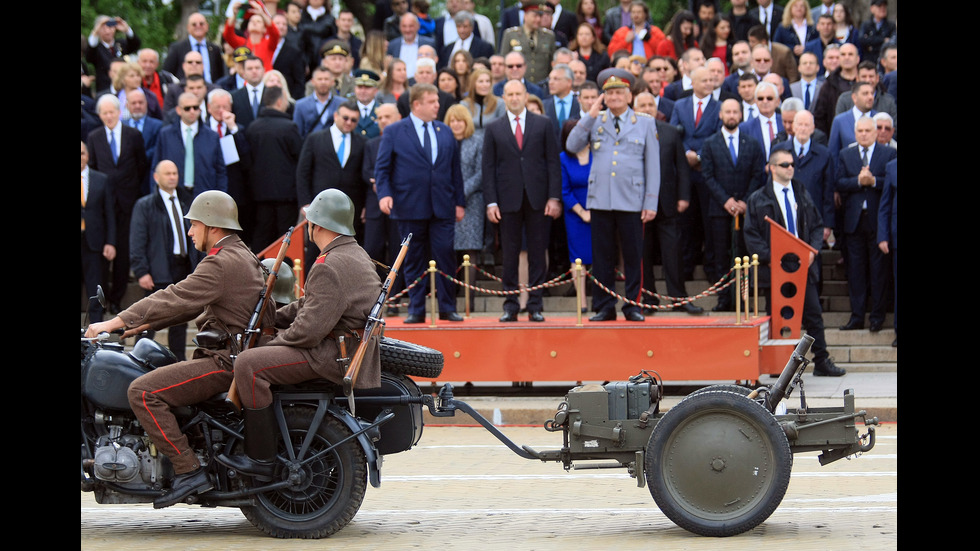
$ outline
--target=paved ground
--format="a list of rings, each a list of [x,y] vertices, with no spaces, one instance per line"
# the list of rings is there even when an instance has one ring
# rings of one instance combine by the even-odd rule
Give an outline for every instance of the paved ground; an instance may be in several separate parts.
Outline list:
[[[382,488],[370,488],[359,512],[348,526],[326,541],[277,540],[262,535],[235,509],[207,509],[183,504],[159,511],[148,505],[96,505],[91,493],[81,493],[81,550],[117,549],[234,549],[238,551],[281,549],[436,549],[444,545],[467,550],[623,550],[676,549],[722,551],[734,549],[815,551],[897,549],[897,423],[879,427],[877,445],[871,452],[853,460],[842,460],[821,468],[814,453],[796,454],[789,489],[779,508],[764,524],[740,536],[720,539],[699,537],[677,527],[659,511],[648,492],[621,470],[563,470],[559,464],[523,460],[505,448],[481,427],[426,427],[419,446],[411,451],[387,457],[382,473]],[[533,427],[504,427],[504,432],[515,441],[541,450],[560,446],[560,434]]]

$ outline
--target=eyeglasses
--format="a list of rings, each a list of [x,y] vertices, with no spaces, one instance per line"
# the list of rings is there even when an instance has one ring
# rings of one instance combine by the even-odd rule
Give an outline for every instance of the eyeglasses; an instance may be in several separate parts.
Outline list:
[[[775,98],[772,96],[759,96],[761,97],[757,97],[757,101],[773,101]]]
[[[194,105],[190,106],[181,106],[181,109],[186,112],[189,112],[195,110],[200,110],[200,106]]]
[[[790,168],[795,166],[795,162],[782,162],[784,163],[779,163],[774,166],[777,166],[783,168]]]
[[[524,64],[509,64],[505,66],[508,68],[519,68],[524,67]]]
[[[892,129],[892,127],[888,126],[877,126],[877,129],[880,131],[891,131]]]
[[[183,63],[192,64],[202,64],[203,62],[204,61],[194,60],[187,60]]]
[[[767,62],[772,62],[772,59],[770,58],[767,59],[763,58],[757,58],[753,60],[758,63]]]
[[[359,121],[359,117],[355,116],[352,117],[350,116],[337,115],[345,122],[355,122],[355,123]]]

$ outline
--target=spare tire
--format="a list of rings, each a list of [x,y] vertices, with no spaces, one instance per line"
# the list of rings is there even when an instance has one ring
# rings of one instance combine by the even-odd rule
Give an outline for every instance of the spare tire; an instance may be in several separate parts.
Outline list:
[[[396,339],[385,337],[380,343],[381,370],[391,373],[430,378],[438,377],[442,372],[444,364],[444,357],[440,351],[420,345]]]

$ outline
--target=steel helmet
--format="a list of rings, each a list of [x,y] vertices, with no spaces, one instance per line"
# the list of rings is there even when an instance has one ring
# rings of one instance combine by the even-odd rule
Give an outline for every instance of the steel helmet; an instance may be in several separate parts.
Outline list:
[[[272,292],[272,298],[275,302],[283,304],[288,304],[296,300],[294,287],[296,279],[293,271],[287,262],[282,262],[279,268],[275,285]],[[266,258],[261,261],[267,270],[271,271],[276,260],[271,258]]]
[[[350,198],[342,191],[335,189],[327,189],[322,191],[316,196],[307,209],[306,218],[312,223],[342,235],[352,236],[356,233],[353,228],[354,218],[354,207]]]
[[[198,221],[206,226],[223,228],[232,230],[241,231],[242,229],[238,221],[238,208],[234,199],[226,193],[218,190],[209,190],[201,193],[194,199],[187,213],[184,218]]]

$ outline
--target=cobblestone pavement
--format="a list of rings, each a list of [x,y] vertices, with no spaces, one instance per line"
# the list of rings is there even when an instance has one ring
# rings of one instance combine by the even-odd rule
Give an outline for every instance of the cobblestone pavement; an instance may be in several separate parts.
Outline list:
[[[897,549],[897,423],[878,427],[876,448],[861,457],[820,466],[815,453],[796,454],[789,489],[780,506],[766,522],[745,534],[728,538],[704,538],[677,527],[658,510],[647,488],[639,488],[623,469],[563,471],[561,464],[536,462],[519,458],[482,428],[425,426],[420,445],[412,450],[387,457],[382,470],[382,488],[368,487],[364,503],[350,524],[327,540],[279,540],[267,537],[251,525],[237,509],[179,505],[156,511],[149,505],[97,505],[91,493],[81,493],[81,549],[170,549],[193,550],[233,549],[237,551],[283,549],[402,550],[451,545],[460,550],[629,550],[672,549],[721,551],[733,549],[815,551],[858,549]],[[560,448],[561,435],[535,427],[503,427],[512,440],[539,450]]]

